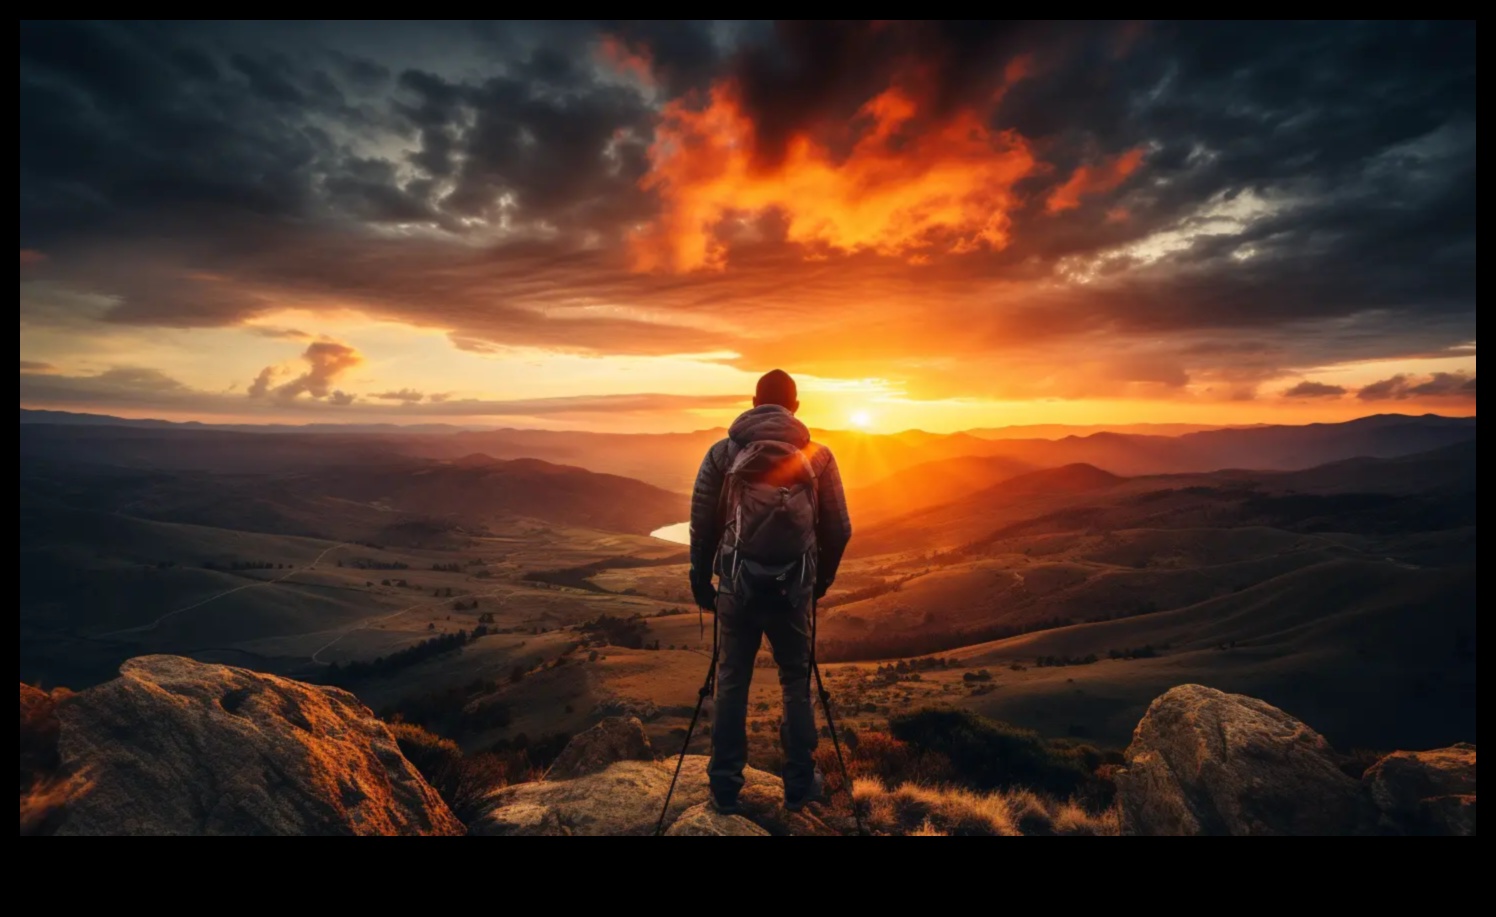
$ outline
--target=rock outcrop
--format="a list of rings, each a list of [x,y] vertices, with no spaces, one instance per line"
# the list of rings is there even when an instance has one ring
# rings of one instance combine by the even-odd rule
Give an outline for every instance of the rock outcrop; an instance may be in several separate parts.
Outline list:
[[[504,787],[490,795],[484,812],[470,821],[468,833],[481,836],[616,835],[649,835],[655,831],[677,759],[672,758],[659,761],[619,760],[589,774],[569,780],[547,780]],[[678,834],[711,835],[774,834],[820,835],[839,834],[808,807],[798,814],[783,810],[783,783],[778,777],[750,767],[745,772],[746,785],[740,796],[743,815],[726,817],[707,811],[706,756],[686,756],[665,822],[667,833],[679,824]]]
[[[692,807],[681,814],[665,832],[666,836],[768,836],[770,832],[741,815],[722,815],[711,809],[709,805],[703,803]]]
[[[1343,772],[1331,745],[1313,729],[1266,702],[1193,684],[1173,688],[1153,701],[1134,732],[1123,769],[1116,777],[1123,833],[1170,835],[1332,835],[1362,832],[1375,818],[1359,782]]]
[[[401,752],[389,728],[347,691],[171,656],[144,656],[123,664],[119,678],[77,694],[20,686],[21,834],[384,834],[510,836],[573,835],[646,835],[654,833],[678,759],[656,760],[638,718],[610,716],[572,739],[543,780],[484,792],[482,783],[467,787],[463,800],[478,799],[466,827]],[[1476,746],[1385,755],[1356,780],[1347,763],[1315,730],[1262,700],[1184,684],[1157,697],[1139,723],[1115,781],[1122,833],[1150,835],[1476,835]],[[709,807],[705,756],[686,756],[663,826],[671,836],[835,835],[852,833],[851,819],[818,804],[794,814],[784,810],[781,779],[752,767],[746,770],[740,814],[722,816]]]
[[[654,760],[654,753],[641,721],[636,717],[607,717],[571,739],[546,773],[546,780],[572,779],[595,773],[618,761],[629,760]]]
[[[1384,832],[1398,834],[1476,836],[1476,748],[1473,744],[1461,743],[1446,748],[1421,752],[1399,751],[1384,757],[1368,769],[1363,779],[1379,812],[1379,826]]]
[[[55,701],[56,757],[60,774],[86,775],[88,789],[65,806],[55,834],[235,835],[239,834],[342,835],[455,835],[465,830],[440,797],[402,755],[387,727],[350,693],[232,667],[203,664],[182,657],[155,655],[128,660],[117,679]],[[23,714],[28,700],[23,685]]]
[[[1359,781],[1345,772],[1346,763],[1319,734],[1285,712],[1260,700],[1196,685],[1182,685],[1155,699],[1135,730],[1124,768],[1115,775],[1123,834],[1152,835],[1338,835],[1361,834],[1476,835],[1476,748],[1468,743],[1424,752],[1398,751],[1379,759]]]

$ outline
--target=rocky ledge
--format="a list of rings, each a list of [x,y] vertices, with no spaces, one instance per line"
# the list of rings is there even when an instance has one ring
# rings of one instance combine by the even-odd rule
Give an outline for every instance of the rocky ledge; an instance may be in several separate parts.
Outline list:
[[[159,655],[128,660],[117,679],[75,694],[20,685],[22,834],[609,835],[653,834],[677,759],[658,760],[637,717],[609,717],[574,738],[542,780],[498,789],[479,799],[465,827],[400,750],[388,727],[348,692],[236,668]],[[1122,832],[1137,835],[1476,835],[1476,746],[1394,752],[1357,774],[1320,734],[1262,700],[1184,684],[1156,698],[1138,724],[1116,782]],[[852,826],[820,806],[792,814],[783,810],[780,778],[749,768],[741,815],[719,816],[708,807],[704,757],[687,756],[665,820],[666,834],[677,836],[833,835],[850,833]]]
[[[1475,835],[1475,745],[1463,744],[1426,752],[1398,751],[1377,761],[1358,778],[1346,772],[1344,760],[1321,735],[1285,712],[1257,699],[1197,685],[1182,685],[1155,699],[1136,729],[1126,755],[1126,767],[1116,775],[1123,833],[1147,835],[1312,835],[1391,834]]]
[[[241,834],[458,835],[465,828],[400,751],[387,726],[350,693],[233,667],[203,664],[176,656],[154,655],[128,660],[117,679],[78,693],[45,693],[21,684],[21,716],[34,739],[22,739],[23,783],[29,754],[34,769],[46,768],[71,786],[66,804],[45,816],[47,834],[237,835]]]

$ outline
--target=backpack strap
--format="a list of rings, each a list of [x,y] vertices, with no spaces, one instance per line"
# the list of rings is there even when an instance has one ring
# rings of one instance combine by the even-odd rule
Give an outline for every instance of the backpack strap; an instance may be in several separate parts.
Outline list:
[[[729,471],[738,448],[736,443],[727,438],[721,468],[723,477],[722,484],[718,496],[717,516],[721,530],[725,531],[727,520],[727,511],[733,478]]]
[[[816,468],[816,461],[825,450],[813,443],[809,443],[806,447],[816,449],[814,456],[807,456],[804,449],[798,451],[810,478],[811,490],[812,522],[812,532],[813,536],[819,531],[819,474]],[[815,559],[808,552],[801,564],[801,579],[803,583],[805,573]]]
[[[723,536],[719,538],[719,553],[728,528],[732,493],[737,481],[737,476],[731,473],[732,464],[740,448],[737,443],[729,438],[723,451],[723,483],[719,492],[717,516]],[[730,571],[722,571],[729,581],[735,581],[740,553],[739,548],[741,537],[741,519],[732,519],[733,537],[736,543],[731,546],[732,554],[732,566]]]
[[[816,467],[816,463],[827,450],[811,442],[806,448],[815,450],[814,456],[806,456],[805,451],[800,449],[799,453],[810,478],[812,493],[813,522],[818,528],[819,516],[819,473]]]

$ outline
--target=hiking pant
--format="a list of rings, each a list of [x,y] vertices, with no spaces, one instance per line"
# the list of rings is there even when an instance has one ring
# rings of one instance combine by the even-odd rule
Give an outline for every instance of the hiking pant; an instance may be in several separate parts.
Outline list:
[[[770,642],[782,692],[783,719],[780,737],[785,763],[782,775],[787,799],[802,798],[812,791],[814,772],[813,753],[818,741],[809,686],[811,646],[809,601],[799,608],[782,603],[742,604],[735,596],[723,591],[716,600],[720,643],[712,731],[712,752],[708,768],[709,784],[715,799],[733,801],[744,784],[743,773],[747,758],[746,718],[755,659],[764,635]]]

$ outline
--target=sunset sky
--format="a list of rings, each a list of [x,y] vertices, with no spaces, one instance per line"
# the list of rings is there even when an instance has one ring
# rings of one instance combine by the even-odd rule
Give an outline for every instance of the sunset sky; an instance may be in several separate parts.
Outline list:
[[[800,379],[803,416],[815,426],[942,431],[1029,423],[1306,422],[1389,412],[1475,414],[1475,24],[622,23],[22,23],[20,47],[20,407],[241,422],[383,422],[654,431],[703,429],[730,421],[763,371],[780,366]]]

